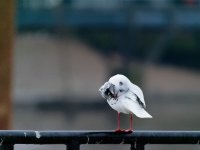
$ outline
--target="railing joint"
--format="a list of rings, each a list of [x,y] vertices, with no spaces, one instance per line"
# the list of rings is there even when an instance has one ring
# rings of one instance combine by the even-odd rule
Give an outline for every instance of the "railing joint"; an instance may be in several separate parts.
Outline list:
[[[77,141],[73,140],[67,143],[67,150],[80,150],[80,143]]]
[[[144,150],[145,148],[145,144],[144,143],[134,142],[135,143],[131,144],[131,146],[130,150]]]
[[[0,146],[0,150],[14,150],[14,145],[12,144],[2,144],[1,142]]]

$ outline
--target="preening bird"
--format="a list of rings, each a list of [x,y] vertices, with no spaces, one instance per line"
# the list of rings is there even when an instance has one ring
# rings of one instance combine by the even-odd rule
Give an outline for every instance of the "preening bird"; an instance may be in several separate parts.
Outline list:
[[[109,79],[109,81],[105,82],[100,88],[99,90],[103,98],[105,98],[110,106],[112,108],[118,112],[118,128],[114,131],[117,132],[132,132],[132,114],[135,114],[137,117],[142,118],[152,118],[152,116],[145,110],[146,106],[144,99],[143,93],[141,89],[136,85],[131,82],[126,76],[119,74],[117,74]],[[130,114],[130,128],[126,130],[121,130],[120,127],[120,113]]]

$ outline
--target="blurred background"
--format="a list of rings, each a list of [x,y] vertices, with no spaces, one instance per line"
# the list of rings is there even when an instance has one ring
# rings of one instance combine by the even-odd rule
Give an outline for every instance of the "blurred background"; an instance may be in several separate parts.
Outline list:
[[[200,52],[200,0],[1,0],[0,5],[0,89],[0,129],[33,130],[114,130],[117,125],[117,114],[100,95],[98,91],[99,87],[114,74],[121,73],[130,78],[132,82],[140,86],[143,90],[147,106],[147,111],[155,118],[151,119],[139,119],[134,116],[134,130],[199,130],[200,126]],[[50,146],[17,145],[16,149],[44,150],[65,149],[65,146],[54,145]],[[129,145],[83,145],[81,149],[129,149]],[[196,146],[172,146],[148,145],[145,149],[200,149]],[[122,128],[129,128],[129,115],[121,115]]]

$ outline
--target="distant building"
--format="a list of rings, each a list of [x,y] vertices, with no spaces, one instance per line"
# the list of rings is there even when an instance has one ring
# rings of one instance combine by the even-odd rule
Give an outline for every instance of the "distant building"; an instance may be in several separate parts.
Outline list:
[[[105,72],[109,73],[106,66],[106,62],[103,57],[94,50],[93,49],[78,41],[70,39],[61,39],[59,40],[50,36],[47,36],[43,34],[21,34],[17,36],[15,47],[14,56],[14,71],[13,76],[14,80],[13,87],[13,96],[16,100],[20,100],[28,102],[32,99],[34,100],[44,98],[48,99],[61,98],[73,98],[73,102],[76,99],[84,99],[82,98],[94,99],[99,96],[98,90],[101,85],[105,80]]]

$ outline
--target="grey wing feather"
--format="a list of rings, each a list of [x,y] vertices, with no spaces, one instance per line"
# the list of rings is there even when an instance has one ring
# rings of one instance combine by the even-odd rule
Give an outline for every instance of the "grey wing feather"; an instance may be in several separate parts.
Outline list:
[[[137,98],[136,99],[139,104],[142,108],[145,108],[145,105],[136,94],[135,95]]]
[[[130,85],[130,91],[136,95],[139,99],[140,102],[141,100],[141,102],[144,106],[145,108],[146,106],[144,99],[144,96],[142,90],[136,85],[132,83]]]
[[[146,106],[140,99],[134,92],[130,91],[132,94],[136,96],[136,100],[142,108],[146,108]]]

